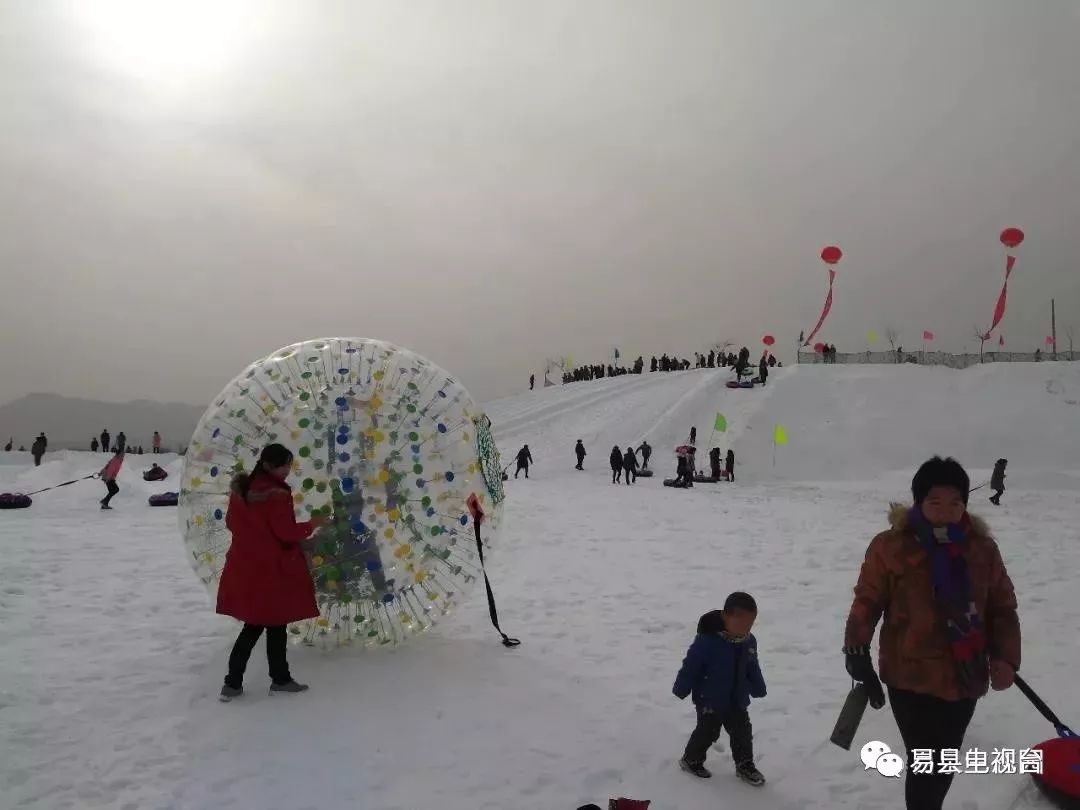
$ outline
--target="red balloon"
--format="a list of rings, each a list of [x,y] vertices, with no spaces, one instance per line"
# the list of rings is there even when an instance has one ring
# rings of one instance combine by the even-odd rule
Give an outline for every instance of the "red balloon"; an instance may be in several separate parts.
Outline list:
[[[821,253],[821,257],[824,262],[831,265],[837,264],[843,256],[842,252],[840,248],[836,246],[826,246]]]
[[[1025,236],[1022,230],[1015,228],[1008,228],[1003,230],[1000,236],[1000,240],[1007,248],[1014,248],[1024,241]]]
[[[825,344],[819,342],[814,345],[814,351],[819,354],[824,353]]]
[[[766,335],[763,339],[763,344],[767,346],[773,346],[775,343],[775,338],[771,335]]]

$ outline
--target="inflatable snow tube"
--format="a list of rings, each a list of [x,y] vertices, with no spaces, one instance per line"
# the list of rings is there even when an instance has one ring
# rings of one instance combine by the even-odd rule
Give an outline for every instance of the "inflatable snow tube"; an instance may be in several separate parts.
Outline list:
[[[1035,745],[1034,749],[1043,751],[1043,771],[1041,775],[1033,774],[1033,779],[1044,794],[1056,807],[1065,810],[1080,810],[1080,738],[1072,737],[1060,737]]]
[[[149,496],[149,506],[177,506],[179,497],[177,492],[166,492]]]
[[[154,482],[164,480],[168,477],[168,473],[162,469],[159,474],[155,474],[151,471],[147,471],[143,473],[143,480],[149,482]]]
[[[739,382],[732,380],[726,383],[726,387],[730,389],[751,389],[754,387],[754,383],[750,380]]]
[[[0,496],[0,509],[24,509],[30,507],[32,503],[31,497],[23,494],[7,493],[2,493]]]
[[[695,474],[693,478],[695,483],[717,483],[720,479],[718,478],[701,474]]]
[[[638,478],[651,478],[654,474],[652,470],[639,470],[636,474]]]
[[[680,488],[686,488],[685,484],[674,479],[664,479],[663,484],[665,487]]]

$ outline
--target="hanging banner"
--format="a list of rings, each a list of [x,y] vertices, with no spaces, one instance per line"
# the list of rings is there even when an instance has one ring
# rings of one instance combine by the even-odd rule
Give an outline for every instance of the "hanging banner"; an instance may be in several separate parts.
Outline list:
[[[1007,228],[1000,234],[1000,240],[1007,250],[1005,278],[995,306],[991,326],[983,336],[983,340],[989,340],[993,332],[1001,322],[1006,312],[1008,283],[1017,258],[1010,253],[1024,241],[1024,233],[1018,228]]]
[[[839,247],[829,246],[822,250],[821,258],[829,266],[828,271],[828,289],[822,313],[816,325],[809,335],[803,341],[803,346],[810,346],[814,338],[820,330],[830,311],[833,303],[833,294],[836,271],[832,266],[839,262],[843,254]]]

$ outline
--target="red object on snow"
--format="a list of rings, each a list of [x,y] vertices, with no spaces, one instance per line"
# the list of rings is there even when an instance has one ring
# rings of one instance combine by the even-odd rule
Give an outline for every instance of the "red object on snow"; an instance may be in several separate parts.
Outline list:
[[[1041,750],[1043,757],[1042,775],[1032,775],[1039,788],[1060,808],[1080,808],[1080,737],[1058,737],[1034,746],[1034,750]]]
[[[766,335],[763,339],[763,344],[770,347],[775,344],[775,338],[771,335]]]
[[[609,800],[609,810],[648,810],[651,804],[651,800],[636,800],[625,798],[619,798]]]
[[[934,341],[934,334],[929,331],[923,331],[923,341]]]
[[[235,618],[246,623],[268,626],[283,625],[319,616],[313,580],[300,544],[314,532],[311,522],[296,522],[291,489],[284,483],[263,474],[253,479],[246,503],[238,494],[231,494],[225,523],[232,534],[232,540],[221,575],[217,599],[217,613]]]
[[[821,253],[821,257],[824,262],[831,265],[837,264],[843,256],[842,252],[840,248],[836,246],[826,246]]]
[[[481,524],[485,518],[485,514],[475,493],[471,493],[466,500],[467,507],[473,519],[477,524]]]
[[[1002,231],[1000,235],[1000,241],[1008,248],[1014,248],[1023,242],[1025,236],[1022,230],[1014,227],[1010,227]]]

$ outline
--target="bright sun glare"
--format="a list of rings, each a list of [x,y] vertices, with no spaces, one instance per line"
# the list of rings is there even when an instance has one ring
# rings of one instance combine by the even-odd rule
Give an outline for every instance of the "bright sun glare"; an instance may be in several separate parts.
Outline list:
[[[77,0],[70,6],[79,25],[79,34],[101,59],[112,67],[155,86],[185,87],[224,73],[238,61],[251,41],[266,7],[261,3],[248,0]]]

